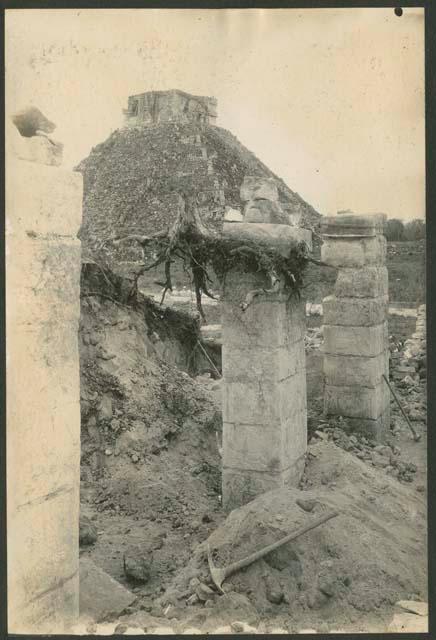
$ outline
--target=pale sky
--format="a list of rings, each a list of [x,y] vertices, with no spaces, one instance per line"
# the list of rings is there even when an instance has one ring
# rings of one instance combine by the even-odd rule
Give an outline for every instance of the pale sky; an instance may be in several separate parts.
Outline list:
[[[122,111],[129,95],[151,90],[179,89],[194,94],[214,96],[218,99],[218,125],[226,128],[323,215],[349,208],[357,212],[386,212],[389,217],[412,218],[425,216],[424,73],[424,10],[405,8],[401,18],[391,9],[130,10],[6,10],[6,116],[27,104],[33,104],[58,125],[52,137],[64,143],[64,166],[72,167],[122,124]]]

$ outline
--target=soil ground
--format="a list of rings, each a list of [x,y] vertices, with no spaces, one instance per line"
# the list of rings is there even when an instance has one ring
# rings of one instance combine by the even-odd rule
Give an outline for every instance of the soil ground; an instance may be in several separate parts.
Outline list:
[[[135,593],[137,598],[121,619],[148,631],[164,623],[178,632],[191,625],[205,630],[240,619],[266,631],[278,626],[292,632],[307,627],[323,632],[341,627],[351,630],[383,631],[392,615],[394,603],[401,599],[426,599],[426,512],[426,422],[414,423],[423,436],[419,443],[412,442],[407,426],[393,404],[392,413],[397,429],[388,444],[401,450],[401,460],[416,465],[416,472],[408,475],[408,482],[387,475],[385,469],[372,466],[370,449],[377,445],[369,442],[363,459],[343,450],[344,441],[332,432],[320,441],[313,433],[328,426],[341,430],[341,424],[326,425],[322,415],[322,356],[317,347],[307,351],[307,370],[310,453],[301,491],[292,491],[293,507],[289,505],[290,495],[279,491],[272,501],[260,499],[257,507],[238,510],[227,521],[221,507],[219,442],[221,438],[220,383],[207,376],[194,378],[162,361],[141,315],[95,297],[82,308],[81,343],[82,395],[82,514],[88,516],[97,529],[97,543],[82,547],[81,554],[88,555],[105,571]],[[232,560],[251,549],[239,547],[235,540],[259,546],[294,529],[304,514],[294,503],[301,493],[341,512],[342,516],[292,547],[294,567],[301,580],[263,561],[229,582],[232,593],[217,599],[214,595],[189,607],[185,602],[196,593],[196,583],[211,585],[204,556],[205,542],[211,535],[224,560],[230,548]],[[389,329],[393,342],[401,344],[414,330],[415,319],[391,316]],[[125,575],[125,559],[150,564],[150,578],[143,584],[132,583]],[[334,594],[319,596],[320,566],[325,569]],[[265,590],[282,591],[279,604],[269,601]],[[422,380],[412,399],[425,401],[425,384]],[[398,388],[403,402],[409,402],[409,389]],[[262,522],[275,524],[262,528]],[[322,319],[311,319],[312,326]]]

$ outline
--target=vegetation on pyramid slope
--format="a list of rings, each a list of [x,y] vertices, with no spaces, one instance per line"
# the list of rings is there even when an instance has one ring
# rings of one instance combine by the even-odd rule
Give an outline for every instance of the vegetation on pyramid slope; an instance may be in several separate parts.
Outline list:
[[[281,206],[289,215],[301,216],[301,225],[310,227],[318,221],[319,214],[292,191],[229,132],[215,126],[168,122],[152,126],[124,128],[116,131],[104,142],[93,149],[88,157],[76,167],[84,176],[84,193],[83,222],[80,234],[84,260],[95,260],[108,263],[114,268],[124,261],[140,261],[143,255],[139,246],[115,246],[107,240],[131,234],[152,234],[169,228],[174,224],[179,210],[180,198],[184,193],[195,194],[197,211],[205,226],[219,230],[227,207],[241,209],[240,188],[246,174],[272,178],[276,181]]]

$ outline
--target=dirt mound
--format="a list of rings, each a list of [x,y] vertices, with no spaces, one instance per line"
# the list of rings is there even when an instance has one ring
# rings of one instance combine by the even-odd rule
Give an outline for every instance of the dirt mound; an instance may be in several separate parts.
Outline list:
[[[184,348],[162,322],[162,339],[153,332],[141,306],[136,309],[97,296],[83,298],[80,330],[82,439],[81,480],[81,510],[96,526],[98,533],[96,544],[81,550],[113,577],[126,584],[123,563],[123,554],[134,545],[149,549],[152,559],[151,578],[144,587],[135,587],[139,600],[145,595],[145,606],[165,587],[175,569],[188,561],[191,545],[203,541],[220,519],[220,459],[217,442],[221,429],[219,390],[211,390],[215,383],[209,378],[194,378],[164,360],[187,362]]]
[[[426,525],[425,502],[421,497],[394,479],[384,476],[330,443],[321,442],[310,447],[306,472],[311,482],[311,490],[284,489],[267,493],[239,509],[233,511],[207,540],[215,554],[217,566],[222,566],[239,559],[297,529],[326,512],[337,509],[339,516],[232,576],[224,583],[229,599],[233,592],[244,595],[258,617],[289,629],[298,629],[310,615],[310,627],[331,622],[335,627],[358,622],[359,618],[372,611],[381,617],[401,598],[426,599],[426,542],[423,535]],[[205,556],[206,542],[196,550],[190,563],[178,573],[162,598],[162,605],[175,604],[186,598],[186,594],[195,593],[195,579],[212,586]],[[233,611],[226,616],[223,597],[216,594],[205,604],[194,605],[192,614],[187,616],[187,624],[196,626],[204,617],[203,628],[211,629],[216,621],[230,618],[254,623]],[[314,501],[313,511],[309,512],[299,506],[296,500]]]

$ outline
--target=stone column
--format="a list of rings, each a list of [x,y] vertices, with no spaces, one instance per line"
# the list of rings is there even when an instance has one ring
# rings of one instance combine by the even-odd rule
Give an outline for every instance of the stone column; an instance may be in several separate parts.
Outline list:
[[[6,251],[7,409],[8,632],[22,634],[67,633],[78,618],[79,556],[78,537],[80,469],[80,392],[78,347],[80,260],[80,244],[76,236],[81,221],[82,201],[82,177],[77,173],[60,168],[60,146],[44,137],[21,138],[14,127],[7,132],[6,173]]]
[[[322,260],[339,269],[333,295],[326,297],[323,301],[324,329],[324,371],[325,381],[324,408],[327,415],[340,415],[346,417],[351,428],[379,439],[389,426],[389,390],[382,376],[383,372],[388,377],[389,359],[387,318],[388,306],[388,274],[386,266],[386,240],[382,233],[386,217],[382,214],[360,216],[351,214],[345,214],[337,217],[326,217],[322,223],[323,242],[321,254]]]
[[[223,427],[223,506],[229,510],[244,504],[263,492],[287,485],[297,486],[302,474],[307,443],[306,380],[304,340],[305,328],[305,302],[280,291],[255,297],[249,307],[243,312],[240,306],[249,291],[260,288],[271,289],[271,282],[259,274],[235,270],[227,275],[222,305]],[[289,252],[291,241],[297,239],[311,243],[311,232],[283,224],[245,222],[225,223],[223,232],[240,238],[265,239],[282,252]]]

